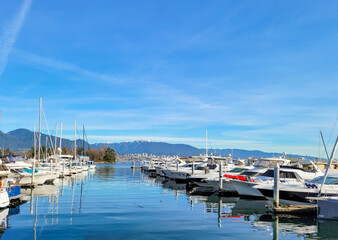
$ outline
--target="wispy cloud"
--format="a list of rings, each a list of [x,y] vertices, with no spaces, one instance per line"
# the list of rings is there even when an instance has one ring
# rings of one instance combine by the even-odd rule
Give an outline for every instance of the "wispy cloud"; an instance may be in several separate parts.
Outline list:
[[[125,82],[124,78],[119,78],[108,74],[100,73],[88,70],[80,67],[72,63],[61,61],[55,60],[51,58],[41,56],[23,51],[15,49],[13,49],[13,54],[18,57],[24,60],[28,60],[29,62],[38,64],[44,66],[50,67],[59,70],[66,71],[82,75],[94,79],[104,81],[109,83],[120,84]]]
[[[25,20],[27,14],[31,6],[32,2],[32,0],[25,0],[23,3],[19,12],[14,18],[13,21],[6,26],[2,35],[0,39],[0,78],[3,73],[7,65],[8,57],[8,56],[11,51],[19,33]]]

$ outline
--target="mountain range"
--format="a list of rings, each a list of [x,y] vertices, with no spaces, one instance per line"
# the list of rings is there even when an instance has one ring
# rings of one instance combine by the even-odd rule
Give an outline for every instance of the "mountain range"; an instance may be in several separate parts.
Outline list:
[[[7,134],[0,131],[0,148],[5,149],[9,148],[13,151],[18,152],[29,149],[33,146],[34,146],[34,134],[32,131],[25,129],[17,129],[7,133]],[[74,148],[74,140],[70,140],[68,139],[62,138],[62,146],[65,146],[69,148]],[[47,135],[42,133],[41,136],[41,146],[46,145],[46,140],[50,137]],[[82,146],[83,142],[80,138],[77,141],[77,146]],[[88,149],[88,144],[85,140],[84,144],[86,149],[87,147]],[[54,142],[55,140],[55,136],[51,136],[52,141]],[[57,145],[58,147],[60,141],[58,137]],[[49,146],[50,144],[50,140],[48,144]]]
[[[84,143],[85,148],[99,149],[101,147],[108,146],[120,154],[143,153],[158,155],[164,155],[191,156],[203,154],[205,153],[205,149],[201,149],[185,144],[173,144],[162,142],[141,141],[114,143],[102,143],[88,144],[85,140]],[[4,149],[9,148],[13,151],[18,152],[31,148],[34,144],[34,134],[32,131],[25,129],[17,129],[6,133],[0,132],[0,147]],[[212,149],[208,152],[217,155],[221,155],[223,156],[231,154],[236,158],[257,157],[270,157],[279,155],[283,155],[280,153],[271,153],[255,150],[231,149]],[[74,148],[74,140],[64,139],[63,137],[62,142],[62,146],[66,146],[69,148]],[[42,144],[44,146],[49,135],[41,134],[41,140]],[[77,146],[82,146],[83,142],[80,138],[77,141]],[[292,154],[286,156],[293,158],[299,157],[299,155]],[[51,137],[54,142],[55,137],[51,136]],[[59,139],[57,144],[59,145]]]

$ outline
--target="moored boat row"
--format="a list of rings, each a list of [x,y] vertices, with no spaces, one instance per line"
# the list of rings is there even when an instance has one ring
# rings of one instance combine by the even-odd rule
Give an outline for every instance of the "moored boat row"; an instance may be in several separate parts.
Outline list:
[[[274,167],[277,163],[280,167],[279,178],[279,196],[281,205],[307,205],[316,204],[318,195],[323,198],[332,197],[338,197],[338,171],[331,169],[326,178],[323,173],[313,161],[307,161],[307,169],[303,169],[300,162],[292,162],[285,157],[252,159],[241,159],[234,161],[230,155],[228,157],[204,156],[194,157],[188,158],[183,160],[177,157],[169,159],[155,159],[145,162],[140,162],[141,169],[146,172],[151,176],[160,176],[170,180],[185,184],[186,187],[190,194],[196,193],[209,195],[214,193],[225,196],[236,195],[242,198],[261,199],[266,199],[273,203],[274,189]],[[323,185],[324,177],[326,179]],[[318,189],[322,189],[321,193]]]
[[[60,177],[68,176],[90,170],[95,168],[94,162],[89,160],[88,156],[83,156],[75,160],[70,158],[64,158],[61,154],[58,159],[61,161],[51,161],[47,163],[49,161],[42,161],[38,164],[34,161],[26,159],[20,156],[4,156],[0,157],[0,208],[5,208],[16,203],[20,203],[21,192],[21,188],[34,187],[32,188],[45,184],[50,184],[57,180]]]

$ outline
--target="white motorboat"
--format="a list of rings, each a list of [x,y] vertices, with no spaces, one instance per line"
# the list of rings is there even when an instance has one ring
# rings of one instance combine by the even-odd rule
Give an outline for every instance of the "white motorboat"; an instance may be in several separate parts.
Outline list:
[[[177,181],[187,181],[187,178],[195,173],[204,172],[206,171],[206,166],[207,168],[208,161],[205,161],[201,163],[188,163],[182,166],[176,170],[172,169],[164,169],[162,170],[163,172],[168,178],[173,179]]]
[[[261,169],[265,172],[260,176],[250,176],[250,178],[242,180],[236,179],[233,180],[232,183],[234,187],[240,196],[250,198],[265,198],[263,194],[257,188],[264,187],[269,187],[273,186],[274,180],[274,169]],[[281,166],[280,171],[280,182],[282,185],[289,184],[296,184],[301,183],[305,181],[311,180],[319,176],[321,176],[324,174],[316,167],[313,171],[305,170],[300,168],[288,166]]]
[[[230,180],[239,175],[250,169],[252,169],[255,167],[251,166],[238,166],[222,175],[222,188],[221,192],[226,193],[236,193],[236,191],[232,185]],[[205,179],[201,182],[204,182],[208,184],[206,185],[214,189],[214,191],[218,191],[219,189],[219,177],[213,177],[215,178]]]
[[[184,161],[178,158],[177,158],[173,160],[168,160],[162,164],[157,166],[155,166],[156,174],[160,176],[165,176],[165,173],[162,171],[165,169],[176,170],[174,169],[178,170],[179,167],[181,167],[186,164]]]
[[[280,190],[279,192],[280,204],[285,205],[309,205],[316,204],[318,199],[329,197],[338,197],[338,173],[334,174],[328,174],[324,185],[322,187],[324,176],[321,176],[307,182],[300,182],[297,184],[291,184],[286,185],[282,183],[279,188]],[[262,186],[257,188],[267,199],[273,202],[273,185],[269,185]],[[321,186],[322,190],[320,194],[320,192]]]

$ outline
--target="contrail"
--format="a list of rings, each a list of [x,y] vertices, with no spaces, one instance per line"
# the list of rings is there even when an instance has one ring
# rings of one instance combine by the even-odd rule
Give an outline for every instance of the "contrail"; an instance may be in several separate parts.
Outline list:
[[[29,10],[33,0],[25,0],[23,3],[19,12],[9,24],[5,28],[3,33],[1,37],[0,38],[0,78],[3,73],[6,67],[8,59],[8,56],[16,40],[18,34],[24,22],[26,15]]]

